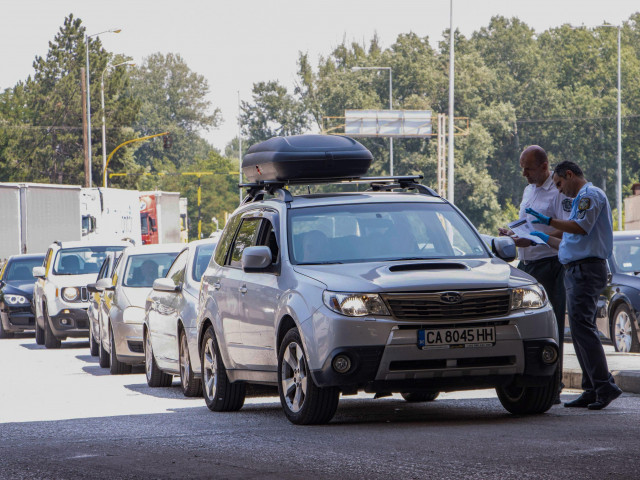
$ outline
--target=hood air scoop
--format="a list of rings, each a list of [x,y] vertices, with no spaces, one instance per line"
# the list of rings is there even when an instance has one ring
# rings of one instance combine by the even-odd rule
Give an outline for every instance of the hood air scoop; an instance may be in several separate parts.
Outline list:
[[[388,268],[392,272],[414,271],[429,270],[465,270],[469,268],[461,263],[455,263],[452,262],[448,263],[426,263],[395,265]]]

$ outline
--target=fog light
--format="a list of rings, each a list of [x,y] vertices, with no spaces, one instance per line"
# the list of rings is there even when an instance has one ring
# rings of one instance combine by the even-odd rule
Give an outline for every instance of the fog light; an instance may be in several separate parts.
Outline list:
[[[64,314],[69,314],[70,312],[70,310],[66,309],[64,310],[63,311]]]
[[[543,363],[549,365],[555,363],[558,357],[558,352],[556,348],[552,346],[548,345],[542,349],[541,355]]]
[[[342,374],[346,373],[350,370],[351,366],[351,360],[347,355],[341,354],[336,356],[333,360],[332,364],[335,371]]]
[[[63,325],[68,325],[69,323],[69,322],[66,318],[62,318],[64,319],[61,319],[60,323]]]

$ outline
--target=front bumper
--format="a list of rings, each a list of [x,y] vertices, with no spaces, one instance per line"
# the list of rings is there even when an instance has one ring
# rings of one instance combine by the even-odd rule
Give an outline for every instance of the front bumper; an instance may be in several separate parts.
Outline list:
[[[79,308],[75,309],[65,308],[55,315],[49,315],[50,323],[54,336],[60,339],[64,339],[70,337],[77,338],[84,337],[88,337],[89,327],[89,321],[86,309]]]
[[[314,357],[322,350],[312,348],[309,362],[312,375],[316,383],[322,387],[337,386],[345,391],[364,390],[370,392],[449,391],[494,387],[514,382],[524,385],[541,384],[556,373],[557,360],[550,365],[543,364],[541,354],[544,346],[550,345],[557,350],[557,333],[552,312],[550,308],[514,314],[500,318],[471,321],[431,324],[420,324],[387,320],[333,318],[334,325],[332,342],[336,342],[323,357],[321,365],[314,365]],[[495,327],[496,340],[494,345],[472,348],[419,349],[418,344],[418,330],[426,328],[448,328],[462,326],[490,325]],[[338,354],[345,354],[350,358],[352,365],[350,370],[343,375],[333,370],[332,361]],[[383,337],[386,330],[386,339],[376,345],[365,345],[362,340]],[[313,335],[313,320],[302,325],[305,336]],[[360,345],[351,347],[359,339]]]
[[[12,307],[5,305],[0,312],[0,319],[3,329],[8,332],[21,332],[27,330],[31,330],[35,328],[35,318],[30,306]]]
[[[143,324],[131,324],[120,322],[116,322],[112,321],[112,325],[117,358],[121,362],[133,365],[143,364],[145,360],[143,346]]]

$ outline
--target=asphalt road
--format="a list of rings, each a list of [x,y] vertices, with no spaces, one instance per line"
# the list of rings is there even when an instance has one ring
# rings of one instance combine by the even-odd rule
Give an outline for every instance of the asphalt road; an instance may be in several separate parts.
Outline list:
[[[102,479],[125,478],[333,479],[359,478],[526,479],[640,479],[640,395],[625,394],[601,412],[555,407],[542,416],[516,417],[504,411],[493,391],[486,390],[442,395],[434,403],[408,404],[398,396],[373,400],[371,394],[343,398],[335,418],[329,425],[306,427],[290,425],[282,413],[278,399],[265,390],[248,399],[241,412],[215,414],[207,409],[202,398],[184,399],[177,378],[172,388],[150,389],[141,370],[127,376],[111,376],[89,354],[87,342],[64,342],[62,350],[46,350],[28,336],[0,341],[0,363],[3,372],[0,387],[0,478]],[[576,397],[576,391],[562,394],[565,401]]]

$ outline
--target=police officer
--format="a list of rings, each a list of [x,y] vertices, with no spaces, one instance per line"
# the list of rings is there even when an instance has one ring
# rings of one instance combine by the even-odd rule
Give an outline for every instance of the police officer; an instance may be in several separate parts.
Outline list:
[[[519,219],[527,216],[526,209],[531,208],[550,217],[568,220],[571,209],[571,200],[563,194],[555,187],[549,167],[548,157],[544,149],[537,145],[533,145],[526,148],[520,156],[520,165],[522,173],[529,185],[525,188],[520,206]],[[545,245],[535,245],[528,239],[513,237],[518,248],[520,261],[518,268],[533,276],[544,288],[552,305],[557,322],[559,341],[559,361],[558,376],[562,379],[562,367],[566,297],[564,282],[564,269],[558,258],[558,251]],[[563,233],[549,226],[541,226],[540,230],[550,235],[561,237]],[[499,229],[500,235],[508,235],[513,236],[513,232],[507,229]],[[562,388],[561,384],[554,403],[560,404],[559,392]]]
[[[561,240],[542,232],[531,232],[552,246],[559,249],[558,256],[565,269],[565,279],[570,327],[576,354],[583,373],[582,383],[583,393],[575,400],[565,403],[564,407],[577,407],[598,410],[606,407],[622,393],[611,375],[595,322],[598,296],[607,283],[607,269],[606,260],[612,252],[613,238],[611,212],[607,198],[603,191],[586,180],[580,167],[573,162],[564,161],[554,169],[553,181],[560,192],[574,198],[569,220],[563,220],[545,215],[529,208],[525,211],[536,217],[535,223],[547,225],[565,232]]]

